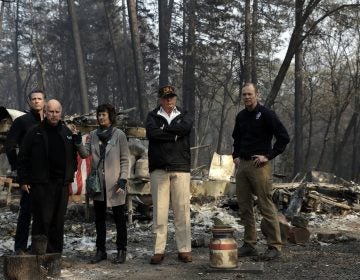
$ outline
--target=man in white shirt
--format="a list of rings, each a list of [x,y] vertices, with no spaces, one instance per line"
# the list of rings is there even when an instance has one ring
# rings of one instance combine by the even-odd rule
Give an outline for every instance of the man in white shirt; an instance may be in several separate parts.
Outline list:
[[[170,201],[174,212],[175,236],[178,252],[178,259],[183,262],[187,263],[192,261],[191,248],[190,198],[190,167],[191,163],[190,142],[190,134],[192,127],[193,121],[189,113],[176,106],[177,97],[174,87],[168,85],[160,88],[158,94],[160,106],[149,112],[146,122],[146,131],[149,142],[148,156],[149,160],[149,166],[153,204],[153,230],[155,237],[154,254],[150,261],[151,264],[160,264],[164,260],[167,237],[168,213]]]

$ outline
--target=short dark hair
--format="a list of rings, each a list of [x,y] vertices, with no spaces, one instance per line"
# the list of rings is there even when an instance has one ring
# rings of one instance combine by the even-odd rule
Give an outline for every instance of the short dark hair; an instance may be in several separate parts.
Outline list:
[[[115,125],[116,123],[116,114],[115,107],[113,105],[109,104],[102,104],[97,107],[96,112],[97,119],[100,112],[108,112],[109,118],[110,121],[112,125]]]
[[[255,90],[256,93],[258,93],[258,88],[256,84],[252,82],[245,82],[242,87],[241,89],[247,86],[253,86]]]
[[[35,89],[31,91],[28,95],[29,102],[30,100],[31,102],[32,94],[35,93],[42,93],[42,94],[44,98],[45,99],[46,99],[46,95],[44,91],[40,89]]]

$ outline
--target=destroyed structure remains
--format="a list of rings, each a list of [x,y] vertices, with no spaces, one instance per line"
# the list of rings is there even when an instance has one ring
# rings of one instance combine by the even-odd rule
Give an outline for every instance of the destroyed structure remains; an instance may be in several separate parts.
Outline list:
[[[286,244],[283,257],[279,260],[267,263],[257,263],[251,258],[239,259],[239,269],[226,272],[221,271],[215,272],[209,269],[209,242],[211,238],[211,228],[215,225],[224,224],[235,228],[235,238],[240,246],[243,232],[242,226],[238,218],[234,187],[231,174],[231,162],[226,156],[214,155],[212,164],[207,176],[193,176],[191,187],[191,219],[193,238],[192,242],[194,258],[194,263],[184,265],[177,261],[175,245],[172,241],[175,228],[169,227],[169,245],[166,252],[168,256],[162,266],[155,268],[148,263],[152,254],[151,209],[151,200],[146,161],[147,152],[141,128],[135,128],[135,132],[141,134],[128,138],[132,144],[132,190],[128,198],[129,222],[129,237],[128,260],[124,265],[114,265],[107,261],[95,265],[87,264],[95,248],[95,229],[92,220],[91,202],[87,210],[84,198],[74,196],[70,202],[67,215],[64,254],[61,264],[61,275],[54,278],[63,279],[154,279],[165,275],[169,279],[287,279],[358,279],[358,271],[360,248],[360,224],[359,215],[360,186],[337,177],[332,174],[314,171],[300,177],[294,182],[274,184],[273,198],[279,210],[283,239]],[[0,278],[5,277],[4,264],[5,257],[12,255],[13,243],[18,208],[19,188],[12,179],[3,175],[0,179],[0,264],[1,274]],[[115,229],[109,224],[108,245],[110,254],[115,252]],[[259,247],[265,247],[264,234],[259,230],[258,239]],[[261,230],[261,216],[257,215],[258,224]],[[46,277],[49,267],[47,269],[42,277]],[[230,165],[230,170],[225,165]]]

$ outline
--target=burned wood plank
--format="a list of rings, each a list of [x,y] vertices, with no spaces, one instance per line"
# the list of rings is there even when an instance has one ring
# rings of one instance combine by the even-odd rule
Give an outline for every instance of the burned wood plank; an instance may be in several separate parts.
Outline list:
[[[302,183],[296,182],[293,182],[289,183],[274,183],[273,185],[273,189],[295,189],[299,187]]]
[[[309,197],[327,204],[338,207],[342,209],[349,210],[353,208],[347,204],[338,202],[328,197],[325,197],[325,196],[318,193],[311,192],[308,194],[308,198]]]

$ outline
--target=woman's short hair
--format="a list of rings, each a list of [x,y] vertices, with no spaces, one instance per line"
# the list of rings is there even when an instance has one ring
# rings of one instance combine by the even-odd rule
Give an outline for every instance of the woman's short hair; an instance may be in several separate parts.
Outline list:
[[[108,112],[109,118],[110,121],[112,125],[115,125],[116,123],[116,114],[115,107],[113,105],[109,104],[102,104],[97,107],[96,112],[97,119],[100,112]]]

